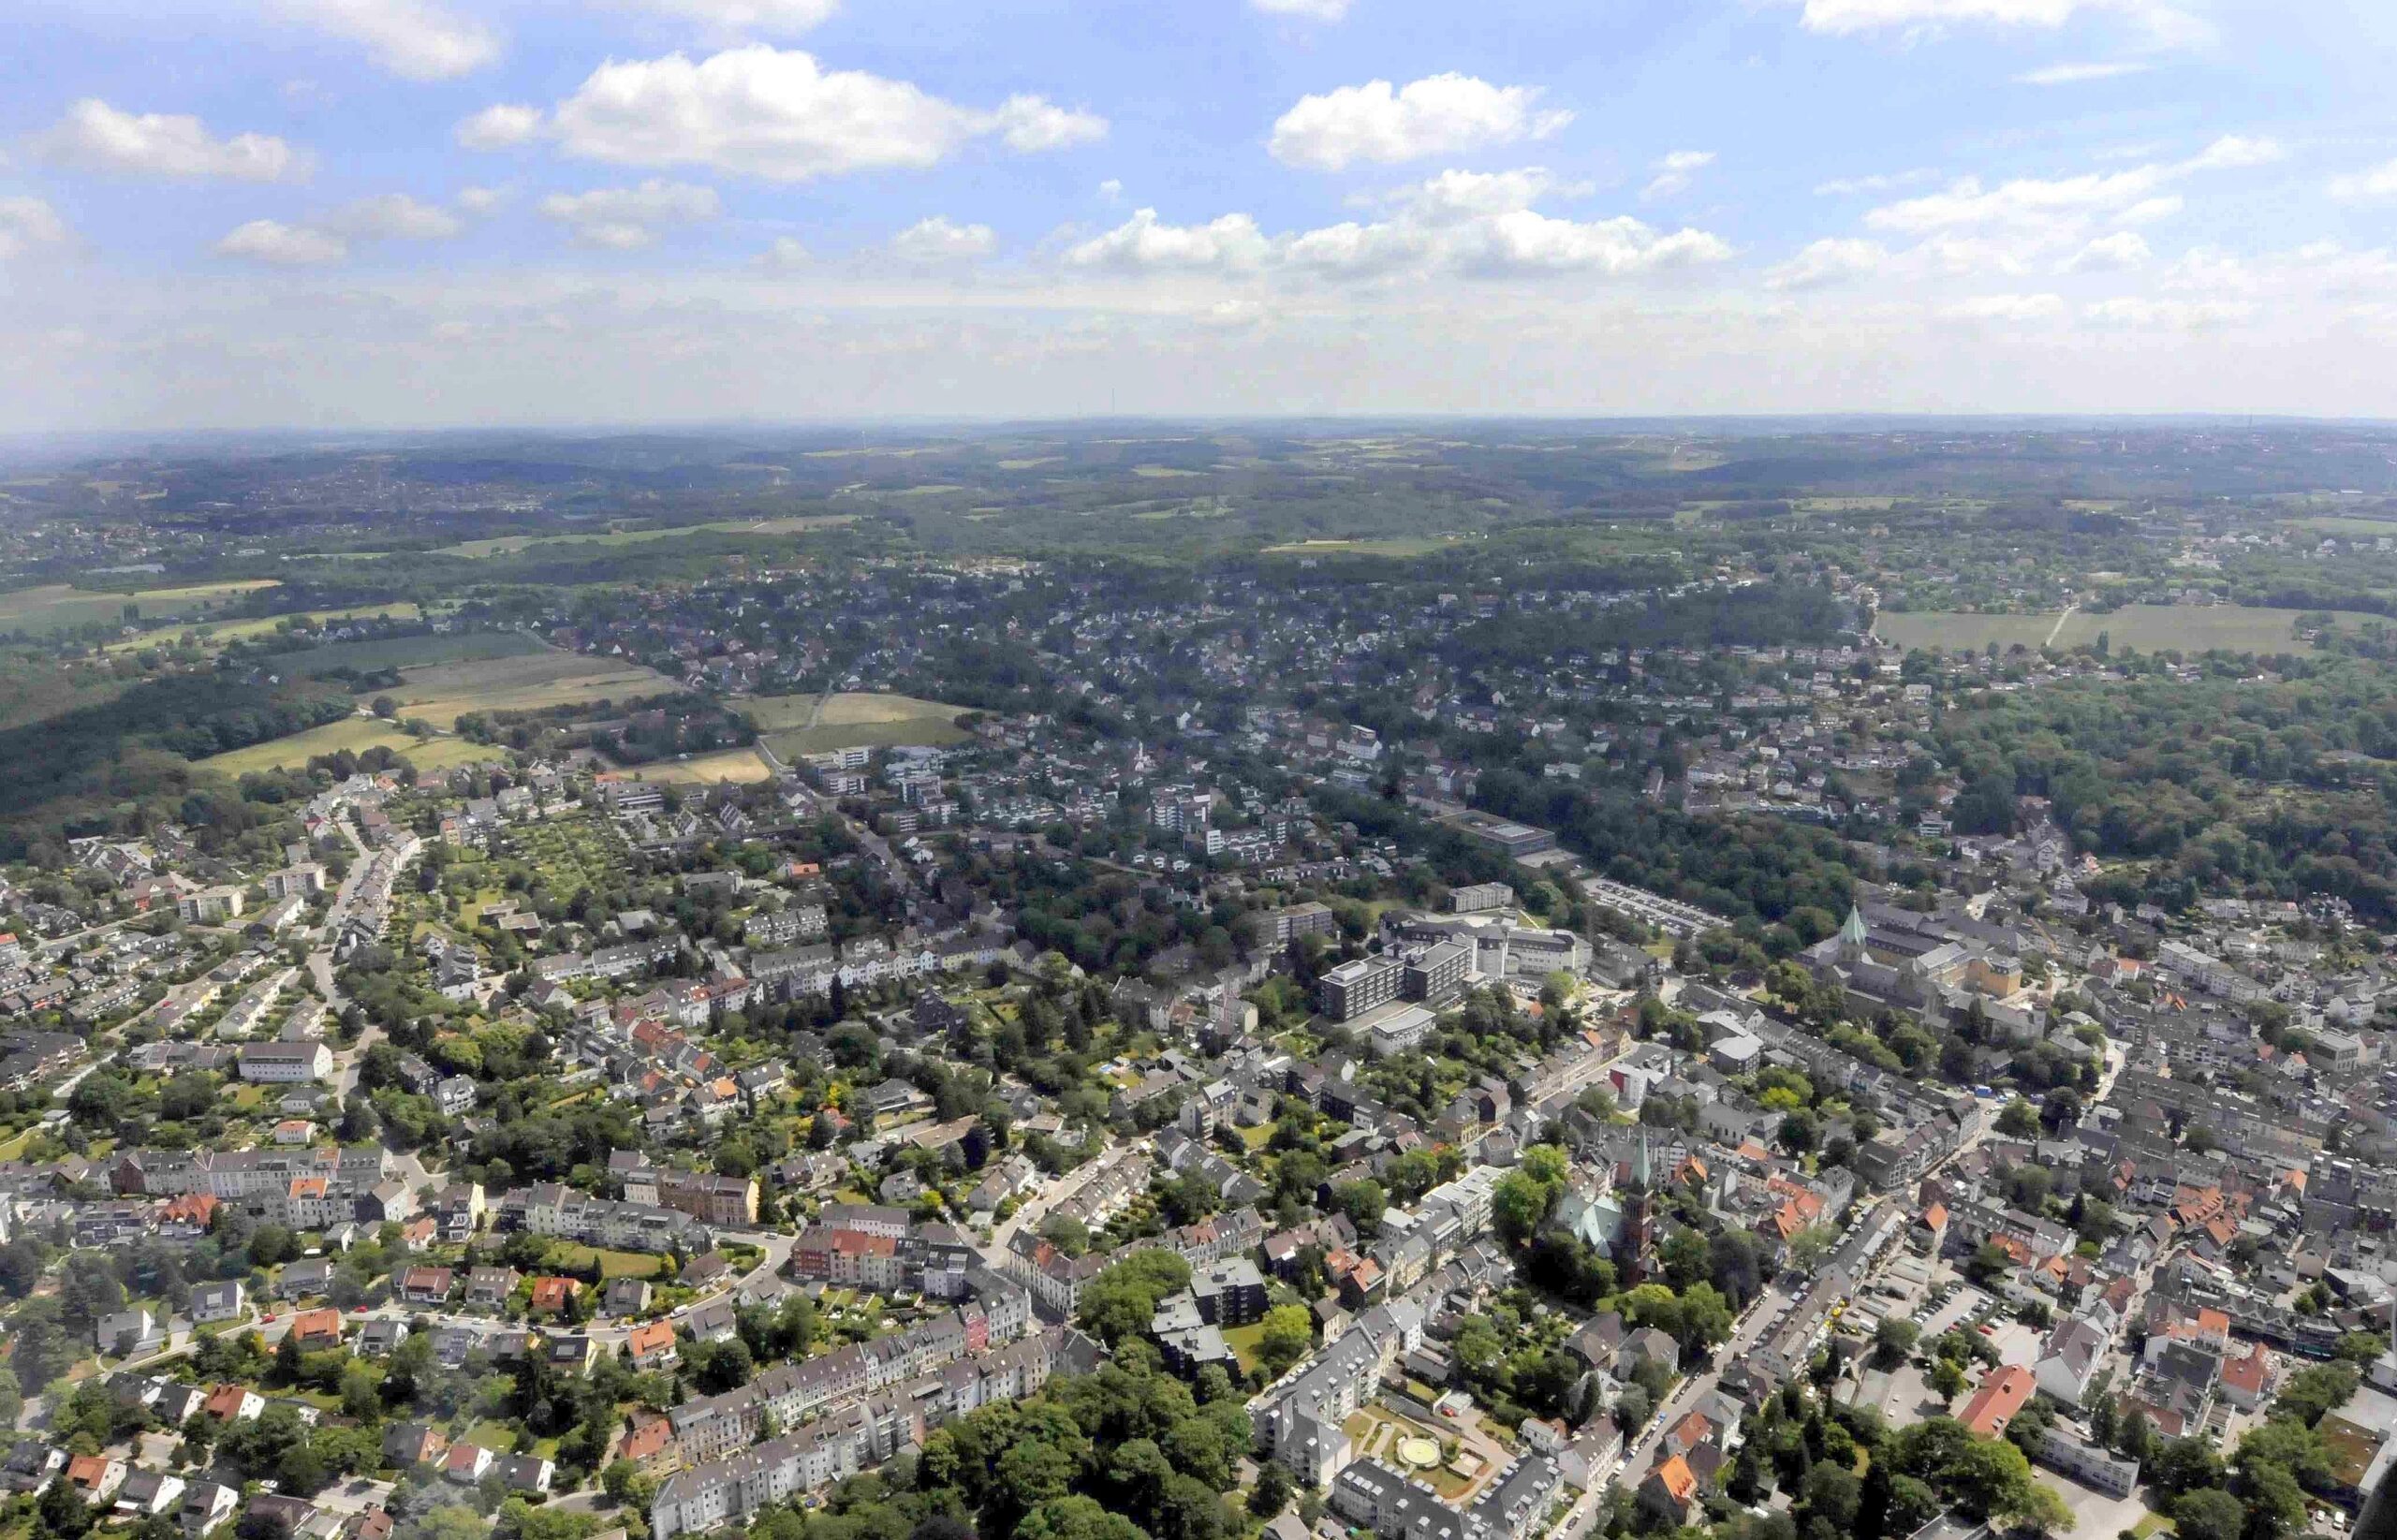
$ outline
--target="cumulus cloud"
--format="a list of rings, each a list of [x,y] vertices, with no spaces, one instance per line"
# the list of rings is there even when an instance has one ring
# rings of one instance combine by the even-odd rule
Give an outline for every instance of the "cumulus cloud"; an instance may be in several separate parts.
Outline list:
[[[460,122],[453,131],[454,141],[466,150],[484,152],[502,150],[529,142],[540,133],[544,117],[538,109],[525,105],[497,104],[485,109]]]
[[[1890,252],[1878,242],[1858,239],[1821,239],[1810,243],[1794,257],[1768,270],[1765,280],[1766,287],[1780,291],[1801,290],[1826,286],[1865,277],[1882,269],[1890,260]]]
[[[1584,222],[1546,214],[1530,206],[1542,196],[1587,189],[1561,187],[1545,170],[1535,168],[1498,173],[1450,171],[1380,198],[1390,215],[1371,222],[1356,220],[1268,238],[1247,213],[1228,214],[1202,227],[1170,227],[1144,209],[1125,224],[1068,251],[1068,264],[1127,271],[1264,271],[1316,281],[1360,281],[1448,274],[1491,278],[1577,273],[1621,277],[1720,261],[1732,255],[1728,242],[1696,229],[1662,231],[1628,216]]]
[[[2282,158],[2283,148],[2272,139],[2226,136],[2180,162],[2153,162],[2115,171],[2051,179],[2020,178],[1991,187],[1973,177],[1961,178],[1944,190],[1870,210],[1864,220],[1873,228],[1920,235],[1945,230],[2007,229],[2061,240],[2073,240],[2091,220],[2140,224],[2179,212],[2180,195],[2166,191],[2176,181],[2199,173],[2257,167]]]
[[[2132,231],[2121,231],[2092,240],[2064,264],[2064,271],[2070,272],[2118,271],[2142,266],[2151,259],[2152,251],[2144,239]]]
[[[538,208],[544,216],[566,226],[580,243],[612,250],[629,250],[652,244],[669,227],[713,219],[722,211],[719,198],[712,188],[651,179],[632,187],[596,189],[578,194],[553,194],[543,198]]]
[[[2198,155],[2182,164],[2181,170],[2202,170],[2243,169],[2271,164],[2285,158],[2286,151],[2278,142],[2268,138],[2253,138],[2231,135],[2217,139]]]
[[[2015,83],[2043,86],[2061,86],[2119,78],[2148,71],[2154,67],[2151,63],[2142,61],[2091,61],[2061,63],[2021,73],[2013,77]]]
[[[839,9],[839,0],[638,0],[650,10],[696,22],[719,31],[753,35],[797,36],[818,26]]]
[[[1015,95],[994,111],[975,110],[930,95],[913,84],[860,71],[827,71],[807,52],[758,45],[728,50],[696,62],[684,55],[603,64],[552,114],[560,146],[572,155],[632,166],[692,165],[777,181],[795,182],[872,169],[931,167],[979,138],[996,137],[1012,149],[1027,152],[1060,148],[1101,137],[1107,125],[1093,114],[1058,109],[1038,96]]]
[[[1478,79],[1452,72],[1418,80],[1400,89],[1385,79],[1302,97],[1274,124],[1269,142],[1270,153],[1284,163],[1313,169],[1338,171],[1356,162],[1396,163],[1439,154],[1455,154],[1553,135],[1572,120],[1570,111],[1537,110],[1538,87],[1493,85]]]
[[[2245,320],[2255,313],[2255,304],[2242,301],[2194,301],[2121,296],[2084,305],[2082,315],[2093,322],[2136,329],[2185,330],[2204,329]]]
[[[1971,321],[2021,323],[2051,318],[2064,314],[2066,306],[2061,297],[2051,293],[1999,294],[1976,296],[1945,306],[1940,313],[1948,318]]]
[[[1351,0],[1249,0],[1254,8],[1268,14],[1288,16],[1317,22],[1331,22],[1343,20],[1350,7]]]
[[[437,206],[424,203],[405,194],[392,193],[365,198],[333,213],[321,222],[324,227],[347,238],[433,241],[451,239],[461,233],[465,226],[457,214]]]
[[[1802,0],[1801,25],[1810,30],[1836,36],[1892,31],[1920,34],[1970,23],[2051,32],[2084,16],[2108,12],[2134,23],[2155,44],[2178,47],[2193,46],[2211,39],[2213,28],[2200,17],[2166,0]]]
[[[1859,194],[1881,195],[1937,181],[1937,173],[1927,169],[1915,169],[1907,171],[1835,179],[1816,184],[1813,190],[1817,196],[1847,196]]]
[[[265,183],[305,180],[310,159],[278,137],[247,132],[215,139],[196,115],[125,112],[96,97],[77,101],[59,123],[36,139],[36,150],[51,162],[81,170],[178,180],[229,180]]]
[[[493,213],[506,201],[508,196],[505,189],[476,186],[469,186],[461,190],[457,198],[459,209],[471,215],[479,216]]]
[[[942,215],[924,219],[892,238],[891,249],[903,260],[922,265],[967,261],[989,256],[996,249],[996,235],[990,226],[979,224],[960,225]]]
[[[349,254],[347,244],[338,234],[306,226],[292,225],[271,219],[257,219],[240,226],[222,238],[213,248],[217,255],[277,266],[290,267],[322,265],[340,261]]]
[[[1070,266],[1134,272],[1162,271],[1242,271],[1260,265],[1269,248],[1252,215],[1232,213],[1202,226],[1171,226],[1161,221],[1153,208],[1137,211],[1124,225],[1068,249],[1066,259]]]
[[[783,236],[776,239],[759,259],[762,266],[772,272],[792,272],[806,267],[813,261],[813,255],[802,242],[796,237]]]
[[[66,227],[51,206],[42,198],[28,196],[0,197],[0,261],[21,257],[37,247],[64,242],[67,236]]]
[[[377,65],[390,74],[416,81],[445,81],[472,73],[495,62],[503,51],[498,33],[479,21],[455,15],[424,0],[278,0],[278,9],[288,18],[330,35],[365,47]]]
[[[1654,199],[1676,195],[1689,186],[1698,171],[1712,164],[1717,158],[1713,152],[1676,151],[1666,155],[1654,166],[1655,175],[1643,190],[1642,198]]]
[[[2328,183],[2327,191],[2331,198],[2344,201],[2376,201],[2397,197],[2397,158],[2362,170],[2335,176]]]

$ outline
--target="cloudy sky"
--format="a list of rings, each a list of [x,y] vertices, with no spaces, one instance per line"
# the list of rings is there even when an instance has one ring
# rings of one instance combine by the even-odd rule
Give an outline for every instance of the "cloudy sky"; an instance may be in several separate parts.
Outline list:
[[[2384,87],[2397,9],[2378,0],[0,0],[0,431],[1155,414],[2200,411],[2397,416],[2397,102]]]

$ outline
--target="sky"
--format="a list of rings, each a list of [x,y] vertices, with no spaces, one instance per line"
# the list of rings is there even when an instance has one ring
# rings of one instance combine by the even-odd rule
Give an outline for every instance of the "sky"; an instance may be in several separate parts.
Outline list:
[[[2203,412],[2397,418],[2397,98],[2385,89],[2397,6],[2364,0],[0,0],[0,433],[1166,416]]]

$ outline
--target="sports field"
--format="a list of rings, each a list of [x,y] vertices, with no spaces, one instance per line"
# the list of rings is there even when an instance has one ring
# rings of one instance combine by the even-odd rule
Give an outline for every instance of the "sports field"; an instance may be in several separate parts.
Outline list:
[[[661,761],[631,767],[610,774],[609,779],[684,785],[743,784],[769,780],[772,772],[754,748],[739,748],[681,759]]]
[[[1982,650],[1993,639],[2003,651],[2018,642],[2034,649],[2048,643],[2066,649],[2094,642],[2102,632],[2112,648],[2192,653],[2215,649],[2259,653],[2287,653],[2306,650],[2294,638],[2294,623],[2301,610],[2244,607],[2129,606],[2107,615],[2076,610],[2065,616],[2059,628],[2057,613],[2019,615],[1947,612],[1881,613],[1875,623],[1875,635],[1909,650],[1935,646],[1950,652]],[[2352,627],[2389,618],[2357,612],[2335,612],[2340,626]]]
[[[824,696],[761,697],[740,703],[740,709],[783,758],[848,747],[912,745],[943,746],[963,741],[969,736],[954,721],[969,709],[897,694],[846,692]]]
[[[375,746],[388,747],[409,760],[420,773],[444,771],[463,765],[505,758],[504,752],[450,737],[419,741],[388,723],[359,717],[331,723],[304,732],[205,758],[198,763],[230,775],[276,769],[301,770],[313,757],[345,750],[359,753]]]
[[[537,653],[403,668],[403,684],[391,693],[400,703],[400,717],[419,717],[440,727],[451,727],[459,715],[474,711],[528,711],[606,700],[620,702],[673,691],[674,682],[644,667],[576,653],[544,650]]]
[[[435,550],[432,554],[474,559],[516,553],[530,549],[574,543],[624,546],[703,534],[768,535],[800,534],[816,529],[844,525],[854,521],[854,515],[826,515],[743,521],[719,521],[698,524],[659,528],[595,530],[589,533],[502,536],[465,542]]]
[[[1452,542],[1443,537],[1420,536],[1392,536],[1384,538],[1348,539],[1316,539],[1263,547],[1261,554],[1288,555],[1344,554],[1404,558],[1421,556],[1443,549]]]
[[[272,579],[251,579],[125,593],[109,593],[80,589],[68,584],[53,584],[0,594],[0,632],[22,630],[37,633],[93,623],[123,623],[126,606],[137,607],[136,623],[200,614],[258,590],[280,586]]]

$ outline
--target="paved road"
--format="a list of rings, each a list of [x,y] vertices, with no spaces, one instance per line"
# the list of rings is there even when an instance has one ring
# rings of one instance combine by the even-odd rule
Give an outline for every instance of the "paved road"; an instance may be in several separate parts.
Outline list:
[[[1033,1225],[1107,1169],[1137,1154],[1149,1145],[1145,1139],[1111,1147],[1095,1159],[1066,1174],[1058,1183],[1023,1204],[994,1227],[992,1239],[981,1249],[993,1269],[1002,1269],[1008,1256],[1008,1244],[1016,1233],[1027,1225]]]

